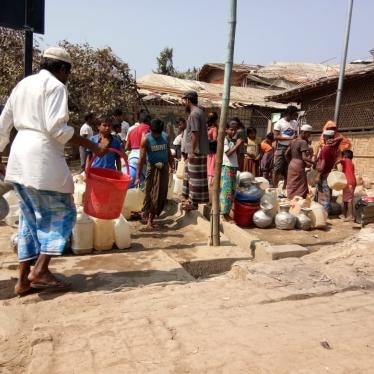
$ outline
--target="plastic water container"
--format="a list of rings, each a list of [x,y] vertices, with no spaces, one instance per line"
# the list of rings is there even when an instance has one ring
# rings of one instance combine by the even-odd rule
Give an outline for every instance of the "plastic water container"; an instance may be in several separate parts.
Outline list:
[[[4,175],[0,174],[0,196],[4,195],[4,194],[13,189],[13,186],[11,184],[4,182]]]
[[[129,211],[134,212],[140,212],[142,209],[145,195],[143,191],[142,191],[138,188],[128,189],[124,203],[124,207],[128,209]]]
[[[302,208],[310,208],[311,202],[312,201],[308,198],[305,199],[299,196],[294,196],[290,203],[290,208],[289,213],[295,216],[298,216],[300,213]]]
[[[259,183],[259,187],[263,190],[265,191],[270,187],[270,183],[269,182],[266,178],[262,177],[257,177],[256,176],[255,181]]]
[[[120,216],[120,217],[114,221],[114,233],[115,243],[118,249],[123,249],[132,247],[131,246],[131,226],[129,222],[121,215]]]
[[[321,204],[318,203],[313,201],[310,206],[311,210],[310,218],[312,219],[312,226],[315,228],[320,228],[322,229],[326,227],[327,223],[327,216],[328,216],[326,211]]]
[[[82,180],[78,180],[80,181],[76,181],[74,187],[74,194],[73,194],[75,205],[80,206],[84,205],[83,204],[84,198],[84,194],[86,189],[86,185],[84,181]]]
[[[93,249],[93,241],[94,225],[93,221],[91,217],[84,213],[81,207],[77,212],[77,220],[72,232],[72,239],[71,248],[74,254],[78,254],[76,255],[91,253]]]
[[[177,178],[183,180],[185,171],[185,162],[183,158],[178,162],[176,173]]]
[[[339,191],[344,189],[347,185],[347,180],[345,174],[339,171],[331,171],[327,178],[327,182],[329,187],[333,190],[335,190]]]
[[[6,224],[10,226],[18,226],[19,220],[19,201],[17,196],[13,189],[9,191],[3,195],[4,198],[7,202],[9,206],[9,212],[5,219]]]
[[[273,207],[271,212],[274,217],[277,212],[278,212],[279,203],[277,195],[277,189],[275,188],[268,188],[265,192],[261,199],[261,203],[267,203],[271,205]]]
[[[179,195],[183,194],[182,193],[183,187],[183,180],[178,178],[176,175],[176,174],[173,175],[174,183],[174,194]]]
[[[260,204],[258,203],[249,203],[244,202],[234,201],[234,220],[237,225],[242,226],[249,226],[252,224],[253,220],[253,216],[260,208]]]
[[[123,205],[122,213],[121,213],[126,220],[129,220],[130,219],[132,214],[130,210],[129,210],[124,206]]]
[[[169,176],[168,190],[167,199],[172,200],[174,196],[174,187],[175,185],[174,174],[170,173]]]
[[[9,207],[8,203],[4,197],[2,196],[0,196],[0,220],[4,220],[5,218],[9,213]]]
[[[93,218],[94,227],[93,236],[93,246],[95,250],[99,251],[103,251],[112,249],[114,242],[114,220],[105,220],[101,219]]]

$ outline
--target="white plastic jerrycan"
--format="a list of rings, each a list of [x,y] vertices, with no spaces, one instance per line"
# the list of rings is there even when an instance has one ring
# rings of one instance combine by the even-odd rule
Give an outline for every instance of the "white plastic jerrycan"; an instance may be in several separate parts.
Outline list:
[[[173,190],[174,194],[179,195],[183,194],[182,193],[183,187],[183,180],[178,178],[175,173],[173,176],[174,182],[174,186]]]
[[[73,193],[74,199],[74,203],[78,206],[82,206],[83,204],[83,199],[86,188],[86,185],[84,181],[82,180],[77,180],[74,185],[74,195]]]
[[[91,253],[93,249],[93,243],[94,225],[93,221],[91,217],[84,213],[82,208],[79,208],[77,212],[77,220],[72,232],[72,239],[71,248],[74,254],[78,254],[76,255]]]
[[[169,200],[173,199],[174,195],[174,189],[175,185],[174,174],[170,173],[169,176],[168,188],[167,199]]]
[[[103,251],[112,249],[114,242],[114,220],[105,220],[96,218],[92,218],[94,223],[94,227],[93,244],[94,249],[98,251]]]
[[[140,212],[142,209],[145,195],[143,191],[138,188],[132,188],[127,191],[126,196],[124,203],[124,208],[126,208],[132,212]]]
[[[115,220],[114,225],[114,233],[115,243],[118,249],[123,249],[132,247],[131,246],[131,226],[129,222],[122,216],[121,214],[119,218]]]
[[[7,202],[9,206],[9,212],[5,218],[5,221],[7,225],[12,226],[18,226],[19,220],[19,200],[14,190],[9,191],[3,195],[4,198]]]

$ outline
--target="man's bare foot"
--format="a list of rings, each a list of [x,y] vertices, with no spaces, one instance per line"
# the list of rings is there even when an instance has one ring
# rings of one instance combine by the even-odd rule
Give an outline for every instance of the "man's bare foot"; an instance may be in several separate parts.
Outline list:
[[[19,279],[16,284],[14,290],[17,295],[22,296],[26,295],[31,289],[30,281],[28,279],[24,279],[24,280]]]
[[[344,218],[344,222],[354,222],[355,220],[355,218],[351,216],[348,216]]]
[[[142,232],[150,232],[155,230],[155,226],[152,224],[148,224],[143,228],[139,230]]]
[[[228,215],[222,215],[222,220],[226,222],[233,223],[233,219],[227,214]]]

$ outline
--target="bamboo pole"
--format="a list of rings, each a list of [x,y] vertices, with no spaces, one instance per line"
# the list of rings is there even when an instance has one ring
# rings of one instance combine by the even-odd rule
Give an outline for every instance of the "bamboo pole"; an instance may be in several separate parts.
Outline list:
[[[338,126],[339,116],[340,112],[341,98],[342,96],[344,79],[348,48],[350,31],[353,5],[353,0],[348,0],[348,10],[347,14],[346,27],[344,39],[343,48],[342,58],[340,68],[338,86],[337,91],[336,102],[335,107],[334,120]]]
[[[235,39],[236,22],[237,0],[230,0],[229,21],[229,34],[227,50],[227,60],[225,64],[224,80],[222,102],[221,112],[218,132],[215,171],[212,198],[211,230],[211,239],[210,243],[214,246],[220,246],[220,215],[219,204],[220,184],[224,142],[225,134],[225,129],[227,121],[228,108],[230,99],[230,90],[232,70]]]

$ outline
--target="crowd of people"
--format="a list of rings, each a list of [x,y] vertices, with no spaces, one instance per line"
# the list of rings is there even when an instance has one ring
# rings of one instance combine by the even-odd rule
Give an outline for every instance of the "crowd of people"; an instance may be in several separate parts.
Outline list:
[[[80,168],[83,173],[87,166],[121,170],[123,167],[118,153],[107,152],[110,148],[127,153],[133,188],[144,184],[145,198],[142,219],[149,229],[154,229],[154,220],[162,211],[167,198],[169,174],[175,167],[174,158],[185,161],[182,209],[188,211],[197,209],[199,204],[211,202],[209,192],[212,188],[215,174],[218,127],[218,115],[214,111],[207,115],[198,105],[198,94],[194,91],[187,91],[182,99],[187,115],[176,122],[179,133],[172,142],[168,136],[162,119],[153,119],[145,109],[139,112],[137,121],[132,127],[125,119],[124,114],[119,108],[109,115],[97,117],[92,113],[87,113],[79,135],[75,135],[73,127],[67,125],[69,117],[66,84],[71,68],[71,58],[65,50],[59,47],[51,47],[44,52],[39,73],[23,79],[13,90],[0,116],[0,152],[8,145],[11,128],[15,127],[18,133],[11,147],[7,168],[0,163],[6,181],[12,183],[20,201],[20,213],[18,241],[18,253],[20,264],[20,276],[15,288],[16,294],[23,295],[36,288],[63,288],[68,285],[51,273],[49,267],[50,257],[61,255],[70,236],[75,222],[76,213],[72,198],[74,187],[72,176],[64,158],[64,145],[70,143],[80,147]],[[226,125],[220,185],[220,212],[224,220],[231,220],[230,214],[235,192],[237,171],[247,171],[256,176],[263,176],[275,186],[282,179],[289,199],[295,196],[305,197],[309,193],[306,170],[311,167],[317,170],[316,179],[319,202],[328,210],[331,193],[327,183],[327,175],[340,163],[349,183],[343,194],[346,215],[351,216],[353,195],[356,183],[350,142],[339,133],[335,122],[327,121],[316,152],[311,146],[310,136],[313,129],[308,125],[299,126],[297,121],[298,109],[290,105],[265,139],[258,139],[255,127],[246,127],[238,117],[230,118]]]

